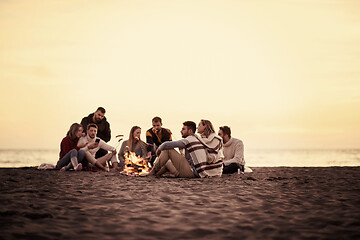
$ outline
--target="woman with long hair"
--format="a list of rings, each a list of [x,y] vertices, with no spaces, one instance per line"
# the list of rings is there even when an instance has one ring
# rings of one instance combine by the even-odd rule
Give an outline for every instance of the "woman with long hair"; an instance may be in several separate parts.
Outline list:
[[[206,148],[208,152],[207,161],[209,163],[215,163],[223,160],[224,156],[223,157],[222,144],[222,139],[215,132],[215,130],[212,124],[209,120],[205,120],[203,118],[199,123],[197,129],[198,134],[200,134],[200,136],[199,140],[203,143]]]
[[[119,152],[118,157],[120,162],[118,167],[123,168],[125,165],[125,154],[128,152],[134,152],[136,156],[143,158],[148,158],[151,153],[147,151],[147,145],[140,138],[141,132],[141,128],[138,126],[133,126],[130,131],[129,135],[129,139],[123,142]]]
[[[79,139],[82,135],[83,129],[82,125],[81,125],[77,123],[73,123],[70,127],[70,128],[66,135],[62,140],[60,146],[60,156],[58,161],[56,165],[56,168],[62,170],[68,170],[72,168],[78,171],[82,169],[82,165],[81,163],[85,155],[85,153],[83,150],[79,150],[80,148],[85,147],[87,143],[84,144],[84,146],[77,146],[78,141]]]
[[[202,119],[199,124],[197,128],[197,132],[199,133],[202,138],[207,138],[211,135],[209,134],[215,133],[214,127],[213,127],[212,123],[208,120],[204,120]]]

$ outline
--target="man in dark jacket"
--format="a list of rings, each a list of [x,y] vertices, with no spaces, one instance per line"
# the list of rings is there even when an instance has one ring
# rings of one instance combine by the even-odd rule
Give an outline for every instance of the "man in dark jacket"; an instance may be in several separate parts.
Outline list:
[[[163,143],[167,141],[172,141],[172,134],[170,130],[165,128],[162,128],[162,121],[160,117],[155,117],[152,119],[152,123],[153,127],[146,131],[146,140],[148,144],[150,144],[148,147],[148,151],[151,151],[153,156],[151,160],[151,165],[156,158],[155,153],[156,149]]]
[[[103,107],[99,107],[95,112],[90,114],[82,119],[81,123],[82,127],[83,125],[84,133],[87,128],[87,125],[91,123],[95,123],[98,127],[97,137],[101,138],[102,140],[106,142],[110,141],[111,137],[111,134],[110,125],[107,121],[105,116],[104,116],[106,111]],[[103,149],[99,149],[96,154],[96,158],[100,158],[108,153],[109,152]]]

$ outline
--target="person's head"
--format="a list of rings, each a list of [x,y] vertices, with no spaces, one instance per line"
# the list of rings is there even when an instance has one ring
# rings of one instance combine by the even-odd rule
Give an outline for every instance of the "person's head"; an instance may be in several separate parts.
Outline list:
[[[162,126],[162,119],[159,117],[154,117],[152,120],[152,124],[153,128],[156,132],[160,130],[161,130]]]
[[[98,128],[96,124],[90,123],[92,124],[88,124],[87,127],[87,135],[92,139],[96,138]]]
[[[103,107],[100,107],[94,112],[93,121],[96,123],[102,122],[101,121],[104,117],[106,111],[105,110]]]
[[[130,131],[128,145],[130,151],[135,151],[135,149],[133,149],[134,144],[140,140],[141,130],[142,129],[138,126],[133,126]]]
[[[129,138],[129,139],[131,142],[135,140],[140,140],[141,130],[142,129],[138,126],[133,126],[130,131]]]
[[[80,138],[82,135],[83,129],[82,125],[77,123],[73,123],[70,127],[69,131],[67,132],[67,136],[71,139],[73,140],[77,138]]]
[[[183,123],[183,126],[181,132],[182,137],[185,138],[189,136],[190,135],[191,135],[195,134],[196,130],[196,124],[193,122],[191,121],[187,121]]]
[[[222,138],[224,143],[228,142],[230,140],[231,136],[231,129],[227,126],[223,126],[219,128],[219,130],[218,135]]]
[[[214,128],[212,124],[209,120],[201,120],[199,123],[198,127],[197,128],[198,133],[202,136],[208,137],[210,134],[215,132]]]

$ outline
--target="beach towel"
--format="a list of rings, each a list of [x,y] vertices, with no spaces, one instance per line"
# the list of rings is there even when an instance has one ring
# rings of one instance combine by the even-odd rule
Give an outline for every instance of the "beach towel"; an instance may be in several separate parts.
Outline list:
[[[181,140],[185,145],[188,151],[193,162],[194,166],[200,177],[204,178],[205,177],[222,176],[222,168],[223,168],[221,159],[219,159],[218,154],[222,146],[221,142],[222,141],[215,137],[212,137],[206,140],[202,139],[195,135],[191,135]]]

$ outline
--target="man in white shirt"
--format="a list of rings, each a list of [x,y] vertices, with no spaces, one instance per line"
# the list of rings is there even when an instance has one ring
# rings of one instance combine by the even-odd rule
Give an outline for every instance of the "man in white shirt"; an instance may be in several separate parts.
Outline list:
[[[116,149],[105,142],[99,138],[96,137],[98,128],[96,124],[91,123],[87,127],[87,135],[85,136],[80,138],[78,142],[78,146],[86,146],[80,149],[85,151],[85,157],[88,162],[92,165],[97,167],[103,170],[107,171],[109,170],[106,166],[107,161],[111,160],[113,168],[116,169],[118,168],[118,163],[116,157]],[[111,152],[101,157],[96,159],[95,156],[96,152],[101,148]]]
[[[231,131],[229,127],[227,126],[222,126],[224,127],[220,127],[218,134],[223,140],[224,146],[223,144],[224,163],[223,170],[223,174],[230,173],[234,173],[238,171],[239,168],[243,173],[244,171],[245,162],[244,157],[244,146],[242,141],[238,139],[234,138],[231,137]]]

